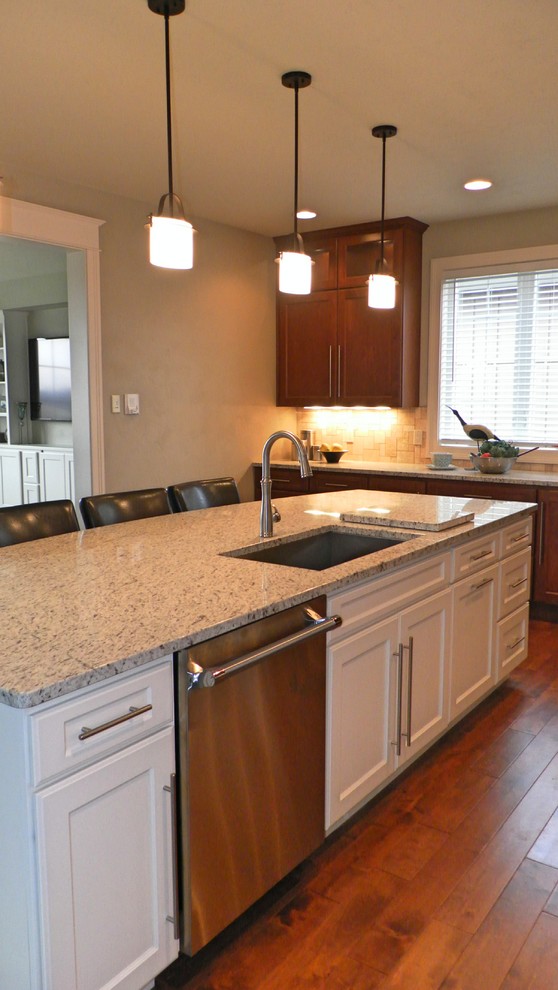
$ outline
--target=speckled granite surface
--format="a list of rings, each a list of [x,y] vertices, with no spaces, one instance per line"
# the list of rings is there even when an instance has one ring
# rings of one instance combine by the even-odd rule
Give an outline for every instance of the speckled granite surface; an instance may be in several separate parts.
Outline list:
[[[0,549],[0,620],[0,702],[19,708],[34,706],[143,663],[323,593],[347,586],[462,542],[533,511],[527,503],[467,500],[467,510],[476,512],[474,521],[440,533],[401,531],[404,543],[318,573],[220,555],[228,551],[259,544],[259,503],[248,503],[133,522]],[[371,492],[354,491],[281,499],[282,521],[275,526],[274,540],[335,526],[352,526],[340,522],[341,511],[356,511]],[[400,507],[411,513],[413,495],[400,495]]]
[[[313,472],[327,471],[352,472],[361,472],[368,475],[376,474],[381,475],[428,478],[445,478],[453,480],[466,480],[484,483],[519,484],[526,484],[538,487],[558,487],[558,473],[527,471],[522,471],[514,466],[506,475],[483,474],[479,471],[457,466],[442,470],[429,468],[425,465],[349,460],[345,458],[337,464],[329,464],[323,461],[310,461]],[[298,472],[298,462],[293,460],[282,460],[273,458],[272,466],[291,468]],[[261,461],[255,461],[253,466],[261,466]]]

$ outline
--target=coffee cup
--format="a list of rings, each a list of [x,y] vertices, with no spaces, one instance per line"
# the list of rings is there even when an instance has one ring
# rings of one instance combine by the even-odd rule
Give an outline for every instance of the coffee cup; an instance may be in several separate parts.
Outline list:
[[[447,468],[451,465],[452,459],[452,454],[445,452],[431,452],[431,461],[433,466],[439,468]]]

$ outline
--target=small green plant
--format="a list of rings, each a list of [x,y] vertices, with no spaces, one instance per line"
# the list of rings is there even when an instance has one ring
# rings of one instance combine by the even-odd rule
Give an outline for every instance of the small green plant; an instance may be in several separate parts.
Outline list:
[[[493,457],[502,457],[506,458],[511,457],[517,457],[520,451],[518,447],[506,441],[486,440],[481,443],[479,450],[480,454],[487,454]]]

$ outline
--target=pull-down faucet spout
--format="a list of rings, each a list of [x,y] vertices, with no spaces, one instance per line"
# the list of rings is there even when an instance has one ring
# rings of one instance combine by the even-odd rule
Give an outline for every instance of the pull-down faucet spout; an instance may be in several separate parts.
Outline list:
[[[261,483],[262,495],[260,521],[260,537],[271,537],[273,533],[273,515],[271,501],[271,491],[272,481],[270,475],[270,458],[271,448],[276,440],[281,438],[290,440],[294,444],[299,460],[301,477],[305,478],[312,475],[306,452],[300,439],[295,435],[287,431],[277,431],[270,435],[263,446],[262,457],[262,476]]]

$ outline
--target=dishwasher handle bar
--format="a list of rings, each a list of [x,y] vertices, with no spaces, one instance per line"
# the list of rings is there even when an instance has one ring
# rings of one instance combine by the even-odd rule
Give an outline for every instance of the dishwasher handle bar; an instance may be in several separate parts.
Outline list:
[[[341,616],[337,615],[321,617],[314,609],[307,607],[303,610],[305,620],[310,624],[305,628],[273,642],[268,645],[249,652],[224,664],[211,667],[202,668],[189,657],[188,664],[188,691],[194,688],[212,687],[220,681],[229,676],[255,664],[282,650],[296,645],[318,634],[327,632],[340,626],[342,622]]]

